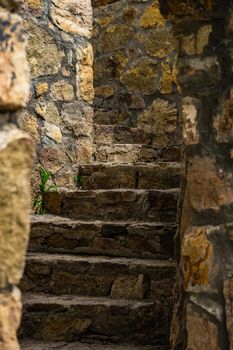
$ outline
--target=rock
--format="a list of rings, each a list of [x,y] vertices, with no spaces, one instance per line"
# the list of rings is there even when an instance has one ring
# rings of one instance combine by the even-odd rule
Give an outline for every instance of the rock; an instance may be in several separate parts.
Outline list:
[[[207,313],[195,311],[195,308],[190,304],[188,304],[186,309],[187,315],[187,323],[186,327],[187,331],[187,349],[198,350],[206,350],[208,347],[208,350],[215,350],[220,349],[218,342],[218,329],[216,324],[212,322],[212,320],[208,317]]]
[[[226,318],[227,328],[229,336],[230,346],[230,350],[233,350],[233,280],[231,277],[224,282],[224,288],[225,306]]]
[[[13,126],[4,126],[0,132],[0,161],[1,165],[0,182],[1,186],[0,215],[0,229],[1,237],[0,254],[1,258],[0,271],[0,288],[4,288],[6,285],[10,285],[18,284],[23,272],[24,262],[24,258],[27,246],[29,234],[29,213],[31,205],[30,196],[30,182],[29,180],[34,150],[33,143],[30,137],[26,134]]]
[[[94,7],[106,6],[107,5],[115,2],[117,0],[92,0],[92,3]]]
[[[105,53],[119,50],[125,48],[128,42],[133,35],[133,28],[123,24],[111,24],[100,36],[98,40],[97,48],[99,52]]]
[[[44,195],[44,200],[45,210],[47,211],[49,207],[49,212],[56,215],[56,214],[60,214],[61,210],[62,198],[61,194],[59,192],[53,191],[55,192],[45,192]]]
[[[168,55],[174,51],[175,51],[177,47],[177,43],[173,34],[172,29],[171,27],[166,27],[164,28],[151,30],[149,33],[145,32],[145,37],[143,38],[143,42],[145,46],[146,51],[149,55],[154,56],[160,58],[162,58]]]
[[[46,93],[47,92],[48,92],[49,87],[47,82],[45,81],[43,82],[41,82],[36,85],[35,89],[37,97],[38,97]]]
[[[44,127],[42,130],[46,136],[47,136],[56,142],[56,143],[61,144],[62,142],[62,134],[60,128],[57,126],[47,122],[45,122]]]
[[[189,1],[185,0],[164,0],[161,7],[164,13],[167,15],[169,14],[168,18],[173,21],[179,20],[180,18],[191,19],[192,21],[197,20],[203,19],[206,20],[206,17],[209,17],[213,8],[213,1],[207,0],[201,0],[201,3],[196,2],[190,3]]]
[[[11,292],[0,292],[0,327],[1,331],[0,346],[1,350],[20,350],[20,347],[18,343],[17,336],[17,332],[20,325],[21,319],[21,308],[22,310],[21,301],[21,294],[19,290],[14,286]]]
[[[57,125],[59,125],[60,121],[60,117],[59,112],[57,108],[55,103],[52,101],[40,100],[42,101],[37,102],[35,106],[35,112],[47,122],[50,123]]]
[[[92,102],[94,98],[93,77],[93,53],[92,46],[93,45],[89,44],[87,46],[82,48],[78,48],[76,51],[77,60],[76,69],[76,75],[77,93],[77,97],[80,98],[80,97],[85,101],[86,101],[90,103]]]
[[[95,95],[98,96],[105,98],[107,98],[113,96],[114,92],[114,88],[110,85],[103,85],[105,86],[100,86],[95,88]]]
[[[189,55],[202,54],[205,47],[208,43],[209,41],[209,37],[212,31],[212,26],[210,25],[206,25],[202,27],[201,27],[197,33],[196,36],[194,35],[185,36],[181,38],[181,42],[182,50],[184,50],[187,55]]]
[[[161,92],[161,93],[166,94],[170,94],[173,92],[174,88],[174,86],[176,86],[178,91],[180,91],[180,88],[177,81],[177,76],[176,61],[175,59],[175,63],[170,64],[169,60],[167,60],[161,64],[162,70]]]
[[[207,227],[200,227],[198,228],[194,227],[185,232],[185,235],[182,243],[181,260],[181,268],[183,275],[184,287],[186,291],[205,291],[207,292],[215,290],[216,286],[215,285],[216,267],[214,267],[214,262],[213,247],[207,236]]]
[[[120,79],[121,83],[123,83],[129,91],[139,92],[146,95],[150,95],[156,92],[159,88],[160,79],[161,73],[160,68],[158,62],[147,57],[142,57],[133,63],[123,74]]]
[[[22,5],[23,10],[30,11],[36,16],[40,16],[43,4],[42,5],[42,0],[22,0],[23,4]]]
[[[197,96],[204,95],[208,95],[212,92],[215,91],[218,86],[221,75],[219,63],[217,57],[213,56],[208,57],[197,57],[191,58],[189,57],[179,61],[179,66],[178,64],[179,72],[179,80],[178,78],[179,83],[183,88],[183,92],[191,90],[193,94],[196,94]]]
[[[16,110],[25,106],[28,100],[29,94],[29,72],[26,55],[26,45],[22,21],[20,17],[14,14],[11,14],[1,8],[0,12],[1,28],[1,43],[0,62],[0,66],[5,68],[0,70],[0,78],[1,82],[0,89],[0,110]],[[13,4],[12,0],[10,3]]]
[[[93,122],[93,111],[91,107],[89,106],[85,106],[80,102],[79,101],[75,101],[75,102],[68,103],[64,103],[62,107],[61,116],[63,123],[66,128],[75,127],[78,121],[87,122],[88,124]]]
[[[92,162],[93,150],[93,143],[92,139],[80,139],[80,140],[77,144],[77,149],[76,154],[77,164],[81,164],[90,163]]]
[[[219,168],[216,167],[215,160],[214,158],[204,157],[195,156],[189,160],[189,164],[187,168],[187,175],[188,191],[186,195],[188,195],[191,206],[195,211],[199,212],[210,209],[217,211],[222,207],[233,203],[233,178],[231,172],[224,172]]]
[[[168,101],[157,98],[150,107],[139,115],[138,120],[138,124],[137,128],[143,130],[145,134],[150,135],[153,143],[160,145],[164,145],[168,144],[170,138],[176,130],[177,126],[177,116],[178,112],[175,104],[169,103]]]
[[[27,132],[32,138],[35,142],[38,142],[40,139],[40,131],[37,119],[34,115],[30,114],[26,111],[25,111],[21,113],[19,117],[18,122],[20,129],[21,129]]]
[[[65,155],[64,151],[63,151],[59,148],[55,146],[52,147],[44,148],[38,153],[38,156],[39,160],[44,168],[53,173],[57,173],[64,165],[65,164],[69,164],[69,161],[68,156]]]
[[[64,52],[59,49],[53,37],[44,29],[38,26],[31,21],[27,20],[25,23],[25,26],[28,38],[29,43],[28,52],[28,59],[30,66],[32,77],[44,76],[58,73],[58,72],[61,67],[62,58],[64,57]],[[40,39],[43,38],[43,40]]]
[[[74,90],[72,85],[66,81],[61,80],[53,84],[52,84],[51,88],[50,95],[53,100],[64,101],[69,102],[67,101],[72,101],[74,98]]]
[[[23,0],[0,0],[0,7],[7,8],[9,10],[14,10],[18,8],[22,3]]]
[[[197,107],[198,101],[190,97],[185,97],[182,102],[182,110],[183,130],[183,137],[186,144],[198,144],[199,142],[199,134],[197,126],[198,126],[198,122],[197,119],[198,115],[198,111]]]
[[[221,322],[223,318],[223,309],[221,304],[220,303],[210,299],[209,297],[205,297],[197,294],[194,294],[190,296],[190,300],[192,303],[197,305],[202,308],[214,317],[219,321]]]
[[[143,28],[148,28],[160,26],[164,26],[165,24],[165,20],[160,11],[158,0],[154,0],[153,4],[148,6],[145,11],[145,12],[140,21],[140,27]]]
[[[138,275],[140,276],[120,276],[115,279],[111,289],[111,297],[116,298],[131,299],[140,300],[144,299],[146,293],[149,289],[150,288],[150,284],[149,279],[147,281],[147,278],[142,274]]]
[[[68,33],[76,34],[87,38],[91,38],[92,26],[92,13],[91,0],[52,0],[50,8],[50,14],[54,24],[60,29]]]
[[[233,110],[233,89],[231,89],[229,96],[224,99],[220,102],[219,110],[220,110],[218,114],[215,116],[213,125],[215,130],[216,134],[215,138],[218,143],[232,143],[233,141],[233,120],[232,116]]]

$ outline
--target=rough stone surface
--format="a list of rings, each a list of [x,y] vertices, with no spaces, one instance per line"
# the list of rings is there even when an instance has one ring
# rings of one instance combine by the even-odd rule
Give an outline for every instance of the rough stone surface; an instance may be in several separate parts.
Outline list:
[[[29,294],[25,294],[25,308],[23,321],[25,325],[23,332],[24,337],[29,336],[33,339],[41,341],[73,341],[93,337],[98,340],[112,341],[117,343],[134,341],[138,344],[167,345],[164,325],[168,319],[168,306],[161,302],[141,301],[117,300],[113,299],[84,297],[79,297],[75,296],[71,297],[60,297],[48,296],[40,294]],[[111,319],[111,323],[105,321]],[[155,331],[157,337],[153,336]],[[53,320],[57,320],[56,324]]]
[[[199,136],[197,126],[198,126],[197,117],[198,112],[197,107],[195,104],[195,100],[191,98],[187,97],[183,99],[182,106],[183,137],[186,144],[198,144],[199,140]]]
[[[78,171],[79,174],[82,178],[82,183],[78,185],[83,189],[109,189],[118,188],[153,189],[161,189],[178,188],[180,184],[180,165],[177,163],[162,162],[160,163],[138,165],[131,165],[103,164],[83,165],[79,166]]]
[[[17,119],[15,111],[25,106],[29,96],[29,71],[26,56],[26,42],[23,30],[22,19],[14,13],[23,2],[20,0],[0,0],[0,30],[1,34],[0,43],[0,157],[0,190],[1,194],[0,199],[0,301],[0,349],[5,350],[20,350],[17,338],[17,334],[21,319],[21,294],[16,286],[22,276],[29,233],[30,189],[30,171],[34,149],[33,142],[29,135],[20,130],[16,127]],[[38,134],[33,121],[30,126],[31,133],[36,140]],[[26,125],[30,118],[27,114]]]
[[[29,91],[29,73],[25,50],[26,46],[25,37],[23,31],[22,19],[17,14],[11,14],[2,8],[1,7],[0,14],[1,30],[2,34],[0,46],[0,66],[4,67],[0,73],[0,79],[2,83],[0,87],[0,110],[16,110],[25,106],[28,99]]]
[[[26,32],[28,37],[29,46],[28,47],[28,58],[30,66],[30,70],[33,78],[34,77],[42,76],[50,74],[54,74],[58,72],[61,66],[61,62],[64,55],[64,51],[60,51],[53,37],[44,29],[36,25],[32,21],[28,20],[25,25]],[[38,42],[41,46],[38,53]],[[43,41],[39,41],[41,37],[43,37]]]
[[[201,314],[201,315],[193,310],[192,305],[187,305],[187,328],[188,332],[187,339],[188,337],[187,349],[198,350],[205,350],[207,346],[211,350],[215,350],[219,349],[218,340],[218,330],[216,324],[215,324],[209,320],[207,315]]]
[[[233,180],[231,172],[226,171],[223,173],[222,169],[217,168],[216,162],[213,158],[205,157],[200,157],[196,156],[190,159],[187,171],[187,175],[188,187],[186,195],[189,196],[190,203],[193,209],[198,212],[209,209],[216,210],[223,206],[227,205],[231,205],[233,200]],[[200,176],[203,179],[200,182]]]
[[[131,257],[161,259],[171,259],[173,256],[173,240],[176,229],[176,224],[151,223],[121,222],[118,223],[114,222],[82,222],[49,215],[32,218],[32,226],[29,247],[30,251],[76,254],[104,255],[120,257]]]
[[[142,132],[144,131],[149,137],[152,143],[158,145],[164,146],[174,142],[174,139],[176,135],[177,125],[177,112],[176,105],[172,104],[165,100],[159,99],[155,99],[150,107],[138,116],[138,129]]]
[[[232,350],[233,348],[233,280],[229,278],[229,279],[225,281],[224,286],[224,293],[226,304],[226,312],[227,328],[229,336],[230,348],[230,350]]]
[[[77,96],[83,98],[83,100],[88,102],[92,102],[94,98],[93,77],[93,51],[92,46],[93,45],[89,44],[84,48],[78,48],[76,52],[77,58],[77,63],[76,67],[77,71],[76,75],[77,87]]]
[[[232,224],[232,160],[231,156],[232,142],[232,79],[232,58],[224,60],[226,51],[231,58],[232,46],[231,26],[232,22],[232,7],[230,1],[177,1],[165,0],[160,2],[161,10],[166,18],[173,23],[174,32],[179,42],[179,54],[177,64],[177,75],[182,97],[183,136],[185,141],[181,183],[181,194],[179,206],[179,227],[176,239],[176,255],[180,264],[177,276],[177,283],[175,291],[176,301],[173,318],[171,337],[172,350],[189,349],[214,349],[223,350],[232,348],[232,240],[231,236]],[[223,51],[216,51],[215,47],[223,47]]]
[[[177,42],[173,33],[171,24],[164,19],[160,11],[158,1],[149,0],[144,2],[120,0],[116,1],[97,2],[94,9],[94,37],[92,41],[94,50],[94,85],[95,89],[94,110],[94,123],[98,125],[95,129],[94,140],[96,144],[94,155],[99,162],[108,161],[125,162],[148,161],[148,152],[143,152],[137,157],[137,150],[140,145],[157,145],[158,149],[166,145],[179,145],[181,140],[180,133],[180,127],[177,116],[177,98],[179,89],[176,78],[176,70]],[[126,144],[132,144],[129,155],[125,156]],[[106,128],[106,124],[112,129],[111,134]],[[103,155],[103,147],[107,148]]]
[[[13,126],[6,126],[0,130],[0,157],[1,169],[0,173],[1,183],[1,199],[0,203],[1,211],[0,227],[1,237],[1,251],[0,256],[2,257],[0,269],[0,287],[2,288],[10,284],[17,284],[22,275],[24,264],[24,256],[27,248],[29,229],[29,223],[30,199],[29,195],[30,189],[29,184],[30,170],[32,163],[33,152],[34,148],[30,137]]]
[[[83,343],[77,342],[69,344],[63,342],[55,343],[57,344],[52,343],[32,342],[27,341],[29,342],[23,342],[21,346],[22,350],[78,350],[132,350],[168,350],[167,347],[162,347],[158,346],[158,347],[143,346],[137,346],[126,344],[119,345],[109,344],[98,342],[93,342]]]
[[[174,222],[176,215],[176,207],[179,190],[177,189],[165,190],[138,190],[117,189],[113,190],[72,191],[56,192],[46,192],[45,207],[48,213],[56,214],[60,214],[63,216],[74,218],[78,220],[107,220],[111,221],[130,220],[140,220],[152,222],[155,221],[161,221]]]
[[[61,254],[30,253],[27,258],[27,265],[21,287],[24,292],[45,293],[52,295],[77,295],[103,297],[108,297],[109,293],[111,297],[117,299],[140,300],[146,299],[152,300],[153,293],[149,290],[153,282],[161,283],[161,291],[166,289],[168,279],[172,283],[175,273],[175,262],[167,261],[137,259],[101,257],[83,257]],[[147,298],[147,293],[151,295]],[[162,284],[165,279],[166,283]],[[171,289],[170,291],[170,299],[171,297]]]
[[[214,260],[213,253],[213,248],[210,242],[208,241],[205,227],[198,228],[193,228],[190,232],[186,232],[184,238],[181,252],[182,256],[181,260],[184,283],[185,290],[193,291],[197,290],[200,292],[201,290],[206,291],[212,290],[212,286],[213,278],[215,277],[213,264]]]
[[[172,290],[174,281],[175,265],[173,261],[173,241],[176,225],[176,206],[178,197],[179,177],[179,147],[181,139],[177,108],[178,87],[176,77],[177,44],[174,38],[171,25],[163,18],[157,1],[95,1],[94,28],[92,33],[92,11],[90,1],[56,0],[49,1],[27,0],[21,8],[26,22],[29,40],[28,56],[33,74],[30,104],[20,117],[21,127],[30,131],[37,143],[37,160],[47,171],[52,171],[58,191],[44,193],[46,211],[62,216],[46,215],[33,219],[30,245],[25,274],[21,284],[25,294],[23,323],[20,333],[21,337],[40,341],[69,342],[90,338],[116,342],[142,343],[168,348],[168,337],[173,303]],[[38,169],[36,164],[32,190],[38,190]],[[93,98],[95,110],[94,117],[92,107]],[[93,79],[95,83],[95,95],[93,89]],[[94,78],[92,65],[94,60]]]
[[[73,0],[52,0],[51,9],[50,7],[52,21],[56,26],[65,32],[71,33],[90,38],[92,27],[92,17],[91,0],[79,0],[78,2]]]
[[[90,1],[54,0],[48,5],[43,0],[26,0],[21,7],[21,13],[24,18],[26,35],[28,39],[28,46],[27,55],[32,76],[30,102],[25,110],[19,113],[20,127],[31,134],[37,145],[37,157],[34,168],[35,177],[32,184],[38,193],[38,170],[42,158],[42,165],[49,171],[53,172],[54,180],[57,185],[74,185],[75,172],[73,167],[77,163],[90,163],[93,155],[93,140],[92,136],[93,122],[93,116],[91,104],[93,99],[93,72],[92,68],[93,58],[92,47],[89,41],[92,30],[92,10]],[[60,159],[51,158],[56,153]]]
[[[0,329],[1,335],[0,346],[2,350],[21,350],[18,344],[17,335],[17,331],[19,327],[21,319],[21,313],[22,309],[21,302],[21,294],[17,287],[13,287],[13,291],[1,291],[0,296]]]

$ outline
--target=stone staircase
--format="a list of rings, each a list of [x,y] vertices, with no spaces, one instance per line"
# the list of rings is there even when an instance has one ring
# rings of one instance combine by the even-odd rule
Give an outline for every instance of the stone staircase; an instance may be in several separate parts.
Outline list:
[[[176,267],[173,258],[173,237],[176,230],[176,210],[179,182],[179,163],[163,163],[151,164],[134,165],[95,164],[80,166],[79,173],[82,179],[82,187],[75,190],[63,189],[59,192],[46,194],[46,209],[51,214],[32,217],[31,237],[25,272],[21,285],[24,297],[24,307],[22,327],[20,333],[23,350],[73,349],[88,350],[145,350],[168,349],[169,326],[173,302],[172,293]]]

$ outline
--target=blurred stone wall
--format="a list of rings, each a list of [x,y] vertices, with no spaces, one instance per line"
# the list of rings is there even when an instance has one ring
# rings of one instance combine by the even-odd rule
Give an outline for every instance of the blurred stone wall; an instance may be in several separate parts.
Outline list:
[[[94,51],[94,76],[95,98],[94,102],[95,160],[102,162],[113,162],[122,163],[147,162],[159,160],[174,161],[179,159],[179,146],[181,142],[180,127],[177,110],[178,88],[176,80],[176,70],[175,66],[177,54],[177,42],[173,34],[171,24],[164,19],[160,12],[158,0],[137,1],[121,0],[94,0],[93,4],[94,10],[94,31],[92,40]]]
[[[42,165],[47,171],[51,171],[54,175],[56,184],[62,186],[74,184],[74,175],[77,163],[91,163],[93,150],[92,144],[93,114],[92,108],[93,92],[93,56],[92,47],[89,41],[92,34],[92,9],[90,0],[24,0],[21,8],[21,12],[25,22],[26,33],[28,38],[28,47],[27,54],[31,72],[31,88],[30,101],[27,108],[20,113],[19,122],[20,127],[31,135],[37,145],[37,161],[33,181],[36,185],[38,174],[38,164]]]
[[[172,349],[181,350],[185,349],[194,350],[233,350],[233,344],[233,171],[233,9],[232,2],[227,0],[178,1],[170,0],[161,0],[161,9],[164,15],[173,22],[175,34],[179,41],[178,74],[178,82],[181,88],[182,96],[181,106],[183,123],[183,137],[185,143],[182,176],[182,188],[180,202],[180,228],[177,237],[177,255],[179,262],[176,293],[176,304],[171,335]]]
[[[20,1],[8,0],[0,0],[0,30],[1,34],[0,39],[0,350],[18,350],[17,331],[20,323],[21,315],[21,295],[17,285],[22,276],[24,264],[24,257],[27,245],[29,233],[30,187],[30,173],[34,150],[32,139],[28,135],[16,128],[16,111],[20,108],[25,107],[29,93],[29,71],[26,56],[26,43],[23,28],[23,24],[21,19],[18,15],[14,13],[17,8]]]

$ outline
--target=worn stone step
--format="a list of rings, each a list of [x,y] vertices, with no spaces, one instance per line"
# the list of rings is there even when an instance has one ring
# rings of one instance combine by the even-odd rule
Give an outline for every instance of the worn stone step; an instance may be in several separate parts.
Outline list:
[[[138,144],[122,144],[114,143],[116,144],[97,143],[95,146],[95,157],[96,161],[102,163],[107,162],[120,164],[125,163],[130,163],[134,164],[139,162],[153,162],[157,161],[178,162],[181,160],[180,153],[180,145],[170,146],[160,147],[162,146],[154,146]]]
[[[29,253],[27,257],[25,273],[21,285],[21,289],[25,292],[48,293],[57,295],[70,294],[96,296],[109,296],[115,298],[142,300],[144,299],[157,300],[165,299],[171,297],[174,280],[175,279],[176,265],[173,261],[159,260],[118,258],[100,257],[78,256],[59,254]]]
[[[140,189],[163,189],[178,188],[180,184],[180,164],[175,162],[171,163],[153,163],[137,165],[128,165],[124,164],[120,165],[99,163],[95,164],[80,165],[78,172],[79,176],[77,178],[77,185],[84,189],[112,189],[117,188]]]
[[[108,344],[100,342],[87,342],[89,343],[77,342],[68,343],[62,342],[54,342],[46,343],[48,342],[26,341],[22,341],[21,344],[21,350],[169,350],[169,348],[165,346],[148,346],[146,345],[142,346],[138,346],[130,344],[112,344],[108,343]]]
[[[63,190],[60,192],[48,192],[45,197],[45,208],[48,213],[61,215],[67,217],[71,217],[77,220],[86,220],[91,221],[95,220],[116,221],[122,220],[133,221],[160,221],[175,222],[176,218],[176,211],[179,189],[161,190],[147,190],[114,189],[110,190],[79,190],[75,191]]]
[[[132,257],[162,259],[173,258],[174,250],[174,246],[173,241],[176,230],[176,224],[158,222],[154,223],[142,222],[138,223],[134,222],[107,222],[95,221],[93,222],[79,221],[52,215],[33,215],[31,218],[31,232],[29,246],[29,251],[54,252],[60,253],[102,255],[113,256]]]
[[[140,301],[132,301],[120,299],[62,296],[58,297],[44,294],[26,293],[24,296],[24,305],[22,326],[20,333],[20,338],[43,341],[68,341],[70,342],[78,340],[93,339],[123,343],[133,342],[137,344],[164,345],[168,345],[168,340],[171,312],[173,306],[172,301],[164,303],[160,302]]]
[[[93,128],[94,126],[94,139],[97,144],[128,144],[149,145],[158,146],[157,139],[155,134],[149,132],[142,127],[135,127],[127,125],[111,124],[104,124],[94,123]],[[163,134],[166,140],[166,146],[173,146],[181,143],[180,133],[177,129],[172,132],[166,133],[166,130],[163,130]]]

